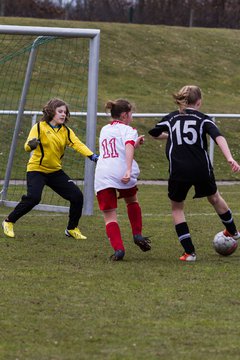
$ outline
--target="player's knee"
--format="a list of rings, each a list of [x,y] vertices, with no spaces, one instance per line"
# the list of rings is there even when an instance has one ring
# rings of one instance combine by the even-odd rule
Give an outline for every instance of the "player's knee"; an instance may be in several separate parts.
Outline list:
[[[83,203],[83,195],[81,191],[80,190],[78,191],[73,192],[70,196],[70,202],[75,203]]]
[[[41,196],[31,195],[32,196],[23,195],[22,197],[22,201],[26,203],[28,203],[34,206],[35,206],[39,204],[41,200]]]
[[[214,206],[220,203],[222,199],[218,192],[213,195],[209,196],[208,195],[208,200],[210,203],[210,204]]]

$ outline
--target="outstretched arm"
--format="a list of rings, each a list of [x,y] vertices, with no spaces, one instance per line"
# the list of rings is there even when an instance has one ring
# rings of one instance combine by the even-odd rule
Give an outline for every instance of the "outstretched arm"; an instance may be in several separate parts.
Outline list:
[[[164,140],[168,138],[169,134],[165,132],[161,133],[158,137],[154,137],[153,135],[153,139],[158,140]]]
[[[150,132],[148,132],[154,139],[158,140],[167,139],[169,135],[168,134],[168,130],[166,133],[167,127],[168,126],[161,126],[158,124],[152,129],[148,131]]]
[[[215,140],[221,150],[227,161],[231,167],[231,168],[233,172],[237,172],[240,171],[240,166],[233,158],[229,148],[228,144],[226,140],[223,136],[217,136]]]

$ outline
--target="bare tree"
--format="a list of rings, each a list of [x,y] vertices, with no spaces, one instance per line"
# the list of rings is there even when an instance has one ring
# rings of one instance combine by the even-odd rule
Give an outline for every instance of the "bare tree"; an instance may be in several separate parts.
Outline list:
[[[74,20],[95,21],[122,22],[130,22],[148,24],[159,24],[183,26],[216,27],[221,27],[240,28],[240,0],[100,0],[17,0],[0,0],[0,15],[5,16],[36,17],[43,18],[74,19]]]

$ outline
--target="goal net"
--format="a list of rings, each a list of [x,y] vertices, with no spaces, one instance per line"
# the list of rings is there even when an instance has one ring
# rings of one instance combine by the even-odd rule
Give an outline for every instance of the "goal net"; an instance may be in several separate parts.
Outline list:
[[[43,106],[53,97],[61,98],[69,104],[71,116],[69,125],[80,139],[94,151],[95,147],[97,99],[98,62],[99,44],[99,30],[77,29],[21,27],[7,26],[0,26],[0,82],[1,86],[0,107],[1,126],[0,131],[0,161],[1,203],[7,206],[15,206],[26,192],[26,167],[29,155],[24,150],[24,143],[33,124],[41,119]],[[63,169],[82,189],[85,198],[84,213],[88,215],[92,214],[93,208],[93,180],[94,164],[70,148],[65,151],[63,162]],[[35,209],[51,211],[58,211],[67,212],[69,203],[45,186],[41,202]]]

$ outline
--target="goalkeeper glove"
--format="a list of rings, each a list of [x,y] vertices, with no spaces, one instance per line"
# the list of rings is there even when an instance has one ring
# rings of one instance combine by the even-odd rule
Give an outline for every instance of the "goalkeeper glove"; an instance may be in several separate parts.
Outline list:
[[[40,140],[36,138],[32,138],[34,139],[29,140],[27,144],[28,144],[28,145],[31,149],[32,150],[36,149],[38,145],[40,142]]]
[[[88,156],[91,161],[97,162],[99,157],[99,155],[95,154],[91,154],[93,155]]]

